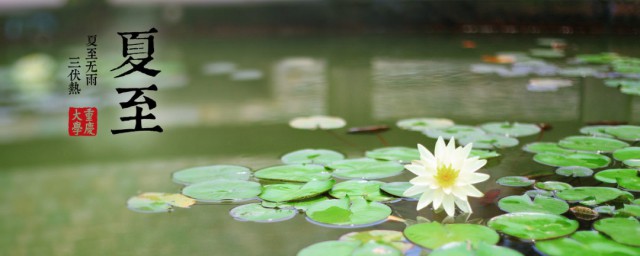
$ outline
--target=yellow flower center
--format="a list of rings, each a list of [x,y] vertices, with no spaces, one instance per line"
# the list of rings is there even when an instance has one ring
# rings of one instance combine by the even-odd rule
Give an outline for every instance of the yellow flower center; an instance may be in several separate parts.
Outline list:
[[[455,169],[453,169],[451,165],[442,165],[437,168],[437,174],[434,176],[436,180],[440,187],[450,187],[454,185],[460,171]]]

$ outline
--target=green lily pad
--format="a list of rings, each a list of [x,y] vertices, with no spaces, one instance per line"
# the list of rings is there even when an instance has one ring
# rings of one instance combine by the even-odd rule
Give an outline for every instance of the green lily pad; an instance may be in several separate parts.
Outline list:
[[[354,256],[361,256],[380,255],[401,256],[404,254],[397,249],[389,245],[374,242],[370,242],[362,245],[355,250],[351,255]]]
[[[384,222],[392,212],[391,208],[383,204],[375,202],[370,202],[361,197],[346,198],[329,200],[320,202],[313,205],[307,209],[306,214],[309,220],[315,223],[332,227],[344,227],[355,228],[375,225]]]
[[[593,226],[595,229],[607,235],[617,242],[623,244],[638,247],[640,246],[640,221],[634,218],[607,218],[596,221]]]
[[[478,242],[473,244],[466,242],[454,242],[442,246],[436,249],[429,254],[429,256],[492,256],[496,255],[505,256],[521,256],[524,255],[515,250],[505,247],[498,246],[489,244],[482,242]]]
[[[388,161],[382,161],[366,158],[362,158],[358,159],[351,159],[333,162],[333,163],[327,166],[333,170],[333,176],[338,178],[349,179],[377,179],[395,176],[401,174],[404,169],[404,166],[396,162]]]
[[[564,51],[562,51],[550,48],[535,48],[529,50],[531,55],[531,56],[543,58],[561,58],[565,56]]]
[[[640,96],[640,86],[623,86],[620,88],[620,92],[624,94],[639,96]]]
[[[640,255],[640,248],[636,248],[618,243],[594,231],[578,231],[569,237],[537,242],[535,245],[536,249],[540,251],[546,255],[553,256],[578,255],[601,256],[617,255],[618,256],[631,256]]]
[[[525,195],[530,196],[528,197],[534,198],[538,196],[541,196],[550,197],[554,196],[554,193],[551,191],[541,190],[536,189],[532,190],[529,190],[525,192]]]
[[[608,138],[599,137],[577,136],[571,136],[563,139],[558,142],[559,146],[566,148],[580,151],[599,152],[603,152],[608,153],[623,148],[630,146],[628,143],[614,139]]]
[[[339,241],[359,241],[363,244],[366,244],[372,242],[389,245],[394,247],[402,252],[405,252],[411,249],[414,246],[406,240],[402,232],[397,231],[393,230],[370,230],[368,231],[354,232],[348,233],[340,237]]]
[[[359,196],[363,197],[367,200],[372,201],[384,202],[394,200],[395,198],[388,196],[382,194],[380,189],[384,182],[377,181],[355,180],[349,180],[337,184],[330,190],[330,195],[336,198],[341,198]]]
[[[394,196],[399,197],[415,199],[419,199],[420,195],[420,194],[409,197],[404,196],[403,193],[413,185],[409,182],[392,182],[390,183],[385,183],[379,188],[383,191]]]
[[[607,183],[618,183],[619,186],[627,190],[638,192],[640,191],[640,174],[638,170],[634,169],[609,169],[598,172],[594,177],[598,180]]]
[[[383,148],[380,148],[366,152],[366,157],[374,159],[389,161],[411,162],[411,161],[420,159],[420,154],[416,148],[400,147],[387,147]]]
[[[619,214],[623,215],[624,216],[629,216],[636,217],[636,218],[640,217],[640,205],[628,204],[624,204],[623,208],[619,210]]]
[[[640,139],[640,126],[626,125],[622,125],[620,126],[616,126],[610,127],[606,129],[605,130],[606,133],[614,136],[620,139],[628,141],[639,141]]]
[[[127,207],[131,210],[136,212],[147,213],[156,213],[167,212],[171,211],[173,206],[184,208],[188,208],[192,205],[195,204],[195,200],[180,194],[161,193],[155,192],[148,192],[140,194],[134,197],[129,198],[127,202]]]
[[[455,125],[445,128],[436,128],[424,130],[423,133],[427,136],[431,138],[438,139],[436,138],[442,137],[448,140],[452,138],[452,137],[459,138],[474,135],[480,135],[486,133],[481,129],[476,127],[464,125]]]
[[[565,68],[558,70],[558,74],[563,76],[572,77],[583,77],[592,76],[599,72],[595,69],[590,67],[573,67],[571,68]]]
[[[194,184],[187,186],[182,189],[182,194],[195,199],[200,202],[239,202],[254,199],[260,194],[262,189],[260,184],[255,182],[238,180],[214,180]]]
[[[576,166],[580,166],[593,169],[605,167],[609,165],[611,161],[608,157],[603,155],[592,153],[572,153],[568,154],[546,153],[540,153],[535,155],[533,159],[537,162],[543,164],[555,167]]]
[[[543,190],[552,191],[559,191],[571,188],[573,187],[570,184],[562,182],[554,181],[547,181],[543,182],[538,182],[534,184],[535,188]]]
[[[251,177],[251,173],[250,169],[242,166],[230,165],[213,165],[211,166],[205,166],[189,168],[173,173],[172,176],[173,181],[179,184],[188,185],[200,182],[222,179],[235,180],[247,180]]]
[[[579,225],[578,222],[559,215],[544,213],[520,212],[501,215],[493,218],[488,223],[489,227],[506,234],[528,240],[543,240],[555,238],[568,235],[576,231]]]
[[[605,130],[610,127],[612,127],[613,126],[605,125],[596,125],[594,126],[588,126],[582,127],[579,131],[580,133],[593,136],[600,137],[613,138],[613,136],[606,133]]]
[[[555,170],[556,174],[563,176],[572,177],[588,177],[592,175],[593,175],[593,170],[585,167],[579,166],[564,166],[566,167],[561,167]]]
[[[602,205],[604,206],[599,206],[592,209],[599,214],[604,214],[613,215],[616,211],[615,206],[611,205]]]
[[[515,196],[510,196],[500,199],[498,203],[498,207],[502,210],[509,213],[518,212],[535,212],[555,214],[562,214],[569,210],[569,205],[562,200],[556,199],[551,197],[541,196],[536,196],[533,202],[530,197],[526,195],[513,195]]]
[[[633,199],[632,204],[636,205],[640,205],[640,198],[634,200]]]
[[[534,124],[521,123],[513,122],[515,123],[507,122],[494,122],[490,123],[486,123],[481,125],[480,127],[487,132],[501,135],[511,137],[519,137],[528,136],[532,135],[537,134],[541,131],[540,127]]]
[[[606,79],[608,80],[604,80],[605,85],[609,87],[621,87],[625,86],[630,87],[639,87],[640,85],[640,81],[636,80],[624,79]]]
[[[427,129],[438,128],[444,128],[449,127],[454,125],[453,121],[449,119],[439,118],[413,118],[409,119],[404,119],[397,122],[397,126],[401,128],[406,130],[417,131],[422,131]]]
[[[507,137],[501,135],[491,134],[480,134],[476,135],[471,135],[465,136],[460,138],[459,141],[461,145],[465,145],[473,142],[473,148],[480,149],[491,149],[512,147],[518,145],[519,141],[515,138]]]
[[[323,165],[331,163],[331,162],[345,159],[344,155],[338,152],[332,150],[320,149],[302,149],[304,150],[299,150],[288,153],[281,157],[281,161],[286,164],[319,164]]]
[[[536,142],[525,145],[523,148],[524,151],[531,153],[548,153],[569,154],[576,152],[574,151],[570,150],[560,147],[557,143],[551,142]]]
[[[342,128],[346,125],[346,121],[344,119],[337,117],[317,115],[318,116],[301,117],[295,118],[290,121],[289,124],[292,128],[301,129],[314,130],[318,129],[325,130]]]
[[[404,231],[405,237],[414,243],[428,249],[434,249],[449,243],[470,241],[472,243],[484,242],[490,244],[496,244],[500,239],[498,234],[493,230],[483,225],[471,224],[443,224],[436,222],[431,222],[429,223],[424,223],[408,226]]]
[[[253,203],[239,206],[234,208],[230,211],[230,215],[236,219],[241,221],[264,222],[277,222],[287,220],[293,218],[297,213],[297,211],[290,209],[279,209],[267,208],[263,207],[260,203]]]
[[[570,202],[579,202],[583,204],[590,205],[594,205],[599,204],[613,200],[621,196],[632,197],[628,199],[633,199],[632,195],[628,193],[615,188],[605,187],[576,187],[560,191],[557,193],[557,197],[561,199],[566,200]]]
[[[629,167],[638,168],[640,167],[640,159],[628,159],[630,160],[625,160],[624,159],[623,164]]]
[[[614,159],[618,160],[619,161],[624,161],[633,159],[637,159],[640,160],[640,147],[628,147],[622,149],[616,150],[613,154]]]
[[[533,185],[536,181],[523,176],[506,176],[499,178],[496,182],[496,183],[503,186],[514,187],[525,187]]]
[[[351,256],[355,249],[359,247],[361,243],[358,241],[325,241],[318,243],[314,244],[307,247],[298,252],[297,256],[324,256],[328,255],[343,256]]]
[[[303,185],[299,184],[279,184],[265,185],[261,194],[260,197],[264,200],[275,202],[281,202],[299,200],[310,198],[331,190],[336,181],[333,180],[317,180],[311,181]]]
[[[314,165],[309,165],[296,164],[292,165],[283,165],[270,167],[259,170],[254,173],[255,177],[262,179],[283,181],[298,182],[307,182],[313,180],[326,180],[331,178],[331,174],[325,170],[324,166]]]
[[[320,196],[312,198],[297,201],[279,202],[262,201],[262,206],[267,208],[290,209],[295,209],[299,211],[305,212],[309,207],[316,203],[323,201],[330,200],[328,196]]]
[[[480,159],[487,159],[496,157],[500,156],[500,154],[494,151],[490,150],[472,149],[469,155],[470,159],[472,157],[477,157]]]

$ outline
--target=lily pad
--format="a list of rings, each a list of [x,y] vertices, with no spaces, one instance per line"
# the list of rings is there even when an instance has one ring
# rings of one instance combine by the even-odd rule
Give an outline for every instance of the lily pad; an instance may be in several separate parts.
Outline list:
[[[606,129],[613,126],[605,125],[596,125],[594,126],[586,126],[580,129],[579,132],[583,134],[599,137],[602,137],[613,138],[613,136],[605,132]]]
[[[336,199],[324,201],[317,203],[308,208],[306,212],[308,219],[313,222],[323,225],[334,227],[356,228],[374,225],[384,222],[392,212],[391,208],[383,204],[375,202],[370,202],[361,197],[346,197],[341,199]]]
[[[334,161],[342,160],[346,157],[344,155],[338,152],[332,150],[320,149],[302,149],[304,150],[299,150],[288,153],[281,157],[281,161],[286,164],[319,164],[323,165],[328,164]]]
[[[363,244],[374,242],[381,244],[389,245],[394,247],[402,252],[406,252],[413,247],[413,244],[409,243],[405,238],[402,232],[397,231],[393,230],[371,230],[367,231],[355,232],[348,233],[340,237],[339,241],[359,241]]]
[[[304,248],[299,252],[298,252],[297,256],[323,256],[327,255],[344,256],[351,256],[354,250],[359,247],[361,243],[358,241],[326,241],[317,243]]]
[[[518,212],[535,212],[555,214],[562,214],[569,210],[569,205],[562,200],[556,199],[551,197],[541,196],[536,196],[533,202],[530,197],[526,195],[515,195],[502,198],[498,203],[498,207],[502,210],[509,213]]]
[[[638,247],[640,246],[640,221],[634,218],[609,218],[596,221],[593,226],[597,230],[607,235],[617,242],[623,244]]]
[[[380,189],[384,182],[377,181],[355,180],[349,180],[337,184],[330,190],[330,195],[336,198],[355,197],[359,196],[363,197],[367,200],[372,201],[390,201],[396,199],[382,194]]]
[[[188,185],[200,182],[223,179],[232,180],[249,180],[251,173],[250,169],[246,167],[233,165],[214,165],[210,166],[205,166],[189,168],[173,173],[172,176],[173,181],[180,184]]]
[[[524,151],[532,153],[548,153],[569,154],[575,152],[575,151],[570,150],[560,147],[557,143],[551,142],[536,142],[525,145],[523,148]]]
[[[422,131],[427,129],[436,128],[444,128],[449,127],[454,125],[453,121],[449,119],[439,118],[413,118],[409,119],[405,119],[398,121],[396,125],[401,128],[406,130],[417,131]]]
[[[622,125],[620,126],[616,126],[610,127],[606,129],[605,130],[606,133],[614,136],[620,139],[628,141],[639,141],[640,139],[640,126],[626,125]]]
[[[542,130],[538,126],[534,124],[521,123],[513,122],[515,123],[507,122],[494,122],[490,123],[486,123],[479,126],[484,130],[490,133],[497,134],[510,137],[520,137],[533,135],[538,133]]]
[[[411,162],[412,160],[416,160],[420,159],[420,154],[416,148],[400,147],[386,147],[384,148],[380,148],[366,152],[366,157],[374,159],[389,161]]]
[[[337,161],[327,166],[334,170],[333,175],[334,177],[346,179],[379,179],[399,175],[404,170],[404,166],[396,162],[388,161],[382,161],[366,158],[362,158],[358,159],[352,159]]]
[[[619,161],[623,161],[635,159],[640,160],[640,147],[629,147],[617,150],[613,153],[614,160],[615,159]]]
[[[530,196],[528,197],[534,198],[538,196],[552,197],[555,194],[551,191],[550,191],[535,189],[533,190],[529,190],[525,192],[525,195]]]
[[[578,231],[569,237],[537,242],[534,246],[545,255],[554,256],[577,255],[604,256],[614,255],[621,256],[631,256],[640,255],[640,248],[636,248],[618,243],[602,235],[595,231]]]
[[[599,152],[603,152],[608,153],[623,148],[630,146],[628,143],[614,139],[608,138],[599,137],[577,136],[570,136],[559,141],[559,146],[566,148],[580,151]]]
[[[473,157],[477,157],[480,159],[487,159],[496,157],[500,156],[500,154],[494,151],[490,150],[472,149],[469,155],[469,158]]]
[[[640,217],[640,205],[630,204],[624,204],[623,208],[619,210],[619,214],[626,216],[630,216],[638,218]]]
[[[297,129],[303,129],[314,130],[318,129],[325,130],[342,128],[346,125],[346,121],[342,118],[329,116],[323,116],[319,115],[317,116],[301,117],[293,119],[289,123],[290,126]]]
[[[525,187],[533,185],[536,181],[523,176],[507,176],[499,178],[499,179],[495,182],[503,186],[514,187]]]
[[[293,218],[297,213],[297,211],[290,209],[281,209],[267,208],[263,207],[260,203],[253,203],[239,206],[234,208],[230,211],[230,215],[236,219],[241,221],[264,222],[277,222],[287,220]]]
[[[540,153],[535,155],[533,159],[537,162],[543,164],[556,167],[575,166],[580,166],[593,169],[605,167],[609,165],[611,161],[608,157],[603,155],[592,153],[572,153],[568,154],[546,153]]]
[[[281,203],[266,201],[264,201],[261,203],[263,207],[269,208],[290,209],[295,209],[299,211],[305,212],[309,207],[316,203],[323,201],[329,200],[329,197],[325,196],[316,197],[297,201],[279,202]]]
[[[428,223],[423,223],[409,226],[404,231],[405,237],[414,243],[428,249],[434,249],[453,242],[464,242],[469,241],[472,243],[484,242],[490,244],[496,244],[500,239],[498,234],[493,230],[483,225],[471,224],[443,224],[436,222],[432,222]]]
[[[160,193],[154,192],[147,192],[131,198],[127,201],[127,206],[130,210],[138,212],[147,213],[153,213],[168,212],[172,210],[172,206],[175,206],[183,208],[187,208],[196,203],[194,199],[187,197],[181,194]]]
[[[640,159],[631,159],[627,160],[625,160],[624,159],[623,164],[629,167],[638,168],[640,168]]]
[[[260,184],[255,182],[238,180],[214,180],[194,184],[187,186],[182,189],[182,194],[195,199],[200,202],[239,202],[254,199],[260,194],[262,189]]]
[[[427,136],[431,138],[438,139],[436,138],[442,137],[448,140],[454,137],[459,138],[467,136],[476,135],[480,135],[486,133],[481,129],[476,127],[463,125],[455,125],[445,128],[436,128],[424,130],[423,133]]]
[[[559,215],[544,213],[520,212],[518,213],[511,213],[498,216],[493,218],[488,222],[488,226],[503,233],[523,239],[530,240],[543,240],[555,238],[568,235],[576,231],[579,225],[578,222]]]
[[[564,166],[566,167],[561,167],[555,170],[556,174],[563,176],[572,177],[588,177],[592,175],[593,175],[593,170],[590,169],[585,167],[579,166]]]
[[[628,199],[634,198],[627,193],[615,188],[605,187],[576,187],[560,191],[557,193],[557,197],[561,199],[566,200],[570,202],[579,202],[586,205],[594,205],[599,204],[613,200],[621,196],[632,197]]]
[[[261,194],[260,197],[264,200],[275,202],[281,202],[299,200],[310,198],[321,194],[330,190],[336,182],[333,180],[316,180],[314,181],[310,181],[304,185],[296,184],[279,184],[265,185]]]
[[[420,194],[409,197],[406,197],[403,195],[405,191],[411,187],[413,185],[409,182],[393,182],[389,183],[385,183],[379,188],[383,191],[387,193],[395,196],[400,197],[415,199],[419,199],[420,195]]]
[[[473,142],[473,148],[480,149],[491,149],[512,147],[518,145],[519,141],[515,138],[507,137],[501,135],[491,134],[479,134],[475,135],[470,135],[462,137],[459,140],[460,144],[465,145]]]
[[[270,167],[259,170],[254,173],[255,177],[262,179],[283,181],[298,182],[307,182],[313,180],[326,180],[331,178],[331,174],[325,170],[324,166],[315,165],[311,165],[296,164],[292,165],[283,165]]]
[[[397,249],[389,245],[372,242],[368,242],[370,243],[365,243],[356,249],[351,255],[354,256],[361,256],[380,255],[401,256],[404,254]]]
[[[429,256],[470,256],[468,255],[476,256],[492,256],[496,255],[505,256],[520,256],[524,255],[515,250],[505,247],[498,246],[480,242],[473,244],[466,242],[454,242],[442,246],[436,249],[429,254]]]
[[[562,182],[554,181],[546,181],[544,182],[538,182],[533,186],[538,189],[550,191],[559,191],[571,188],[573,187],[570,184]]]
[[[639,96],[640,96],[640,86],[623,86],[620,88],[620,92],[624,94]]]
[[[630,190],[636,192],[640,191],[640,174],[638,170],[634,169],[609,169],[598,172],[594,177],[598,180],[607,183],[618,183],[619,186],[627,190]]]

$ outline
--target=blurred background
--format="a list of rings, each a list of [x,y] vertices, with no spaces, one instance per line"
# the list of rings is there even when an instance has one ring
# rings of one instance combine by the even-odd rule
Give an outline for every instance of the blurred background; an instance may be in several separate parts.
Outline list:
[[[544,139],[553,140],[574,133],[587,122],[606,120],[640,123],[640,99],[605,86],[596,76],[571,76],[574,86],[549,93],[526,90],[530,76],[497,76],[471,72],[471,65],[482,63],[482,56],[505,52],[525,52],[538,47],[538,38],[558,38],[566,42],[566,59],[582,53],[615,52],[624,56],[639,57],[640,1],[572,0],[301,0],[291,1],[259,0],[95,0],[0,0],[0,200],[0,255],[291,255],[313,242],[335,239],[346,231],[317,227],[300,217],[283,223],[263,224],[233,222],[227,212],[232,206],[207,206],[160,215],[143,215],[126,210],[126,198],[145,191],[177,192],[181,188],[170,183],[170,173],[188,167],[213,164],[240,164],[256,169],[276,164],[283,153],[304,148],[331,148],[356,158],[364,153],[324,134],[290,129],[286,122],[295,117],[322,114],[344,117],[350,125],[393,124],[399,119],[414,117],[445,117],[464,125],[493,121],[548,122],[555,128]],[[120,32],[146,31],[153,26],[159,31],[155,36],[156,52],[150,66],[163,71],[156,77],[132,76],[116,79],[110,70],[122,64]],[[133,114],[117,105],[129,96],[116,94],[115,87],[146,87],[154,82],[160,89],[147,95],[158,102],[155,123],[164,127],[164,133],[132,133],[113,136],[109,130],[131,126],[118,118]],[[85,57],[87,35],[97,35],[98,86],[82,88],[81,95],[68,95],[69,57]],[[67,133],[67,110],[71,107],[94,106],[98,108],[98,137],[70,137]],[[489,168],[498,177],[515,169],[539,168],[528,157],[515,150],[502,153],[511,158]],[[391,129],[386,138],[393,145],[414,147],[417,142],[429,144],[433,141],[420,134]],[[348,138],[367,149],[383,146],[376,139],[364,135]],[[546,60],[556,66],[568,65],[565,58]],[[476,213],[482,218],[494,216],[495,208]],[[385,222],[380,228],[401,229],[399,225]],[[491,189],[493,178],[483,190]]]

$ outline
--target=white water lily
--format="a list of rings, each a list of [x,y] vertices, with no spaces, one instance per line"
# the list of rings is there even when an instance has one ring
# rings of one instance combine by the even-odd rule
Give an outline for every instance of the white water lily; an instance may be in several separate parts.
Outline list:
[[[447,146],[442,137],[439,137],[436,143],[434,154],[418,143],[418,149],[420,153],[420,160],[414,161],[410,164],[404,167],[418,176],[409,181],[413,186],[404,192],[404,196],[411,196],[422,194],[419,199],[417,206],[417,210],[424,208],[432,203],[435,210],[442,206],[449,216],[455,215],[455,205],[464,212],[473,212],[466,197],[482,197],[483,193],[476,189],[472,184],[478,183],[488,179],[489,175],[475,172],[486,164],[486,160],[481,160],[477,157],[468,158],[472,147],[471,143],[463,147],[456,148],[454,137],[450,140]]]

